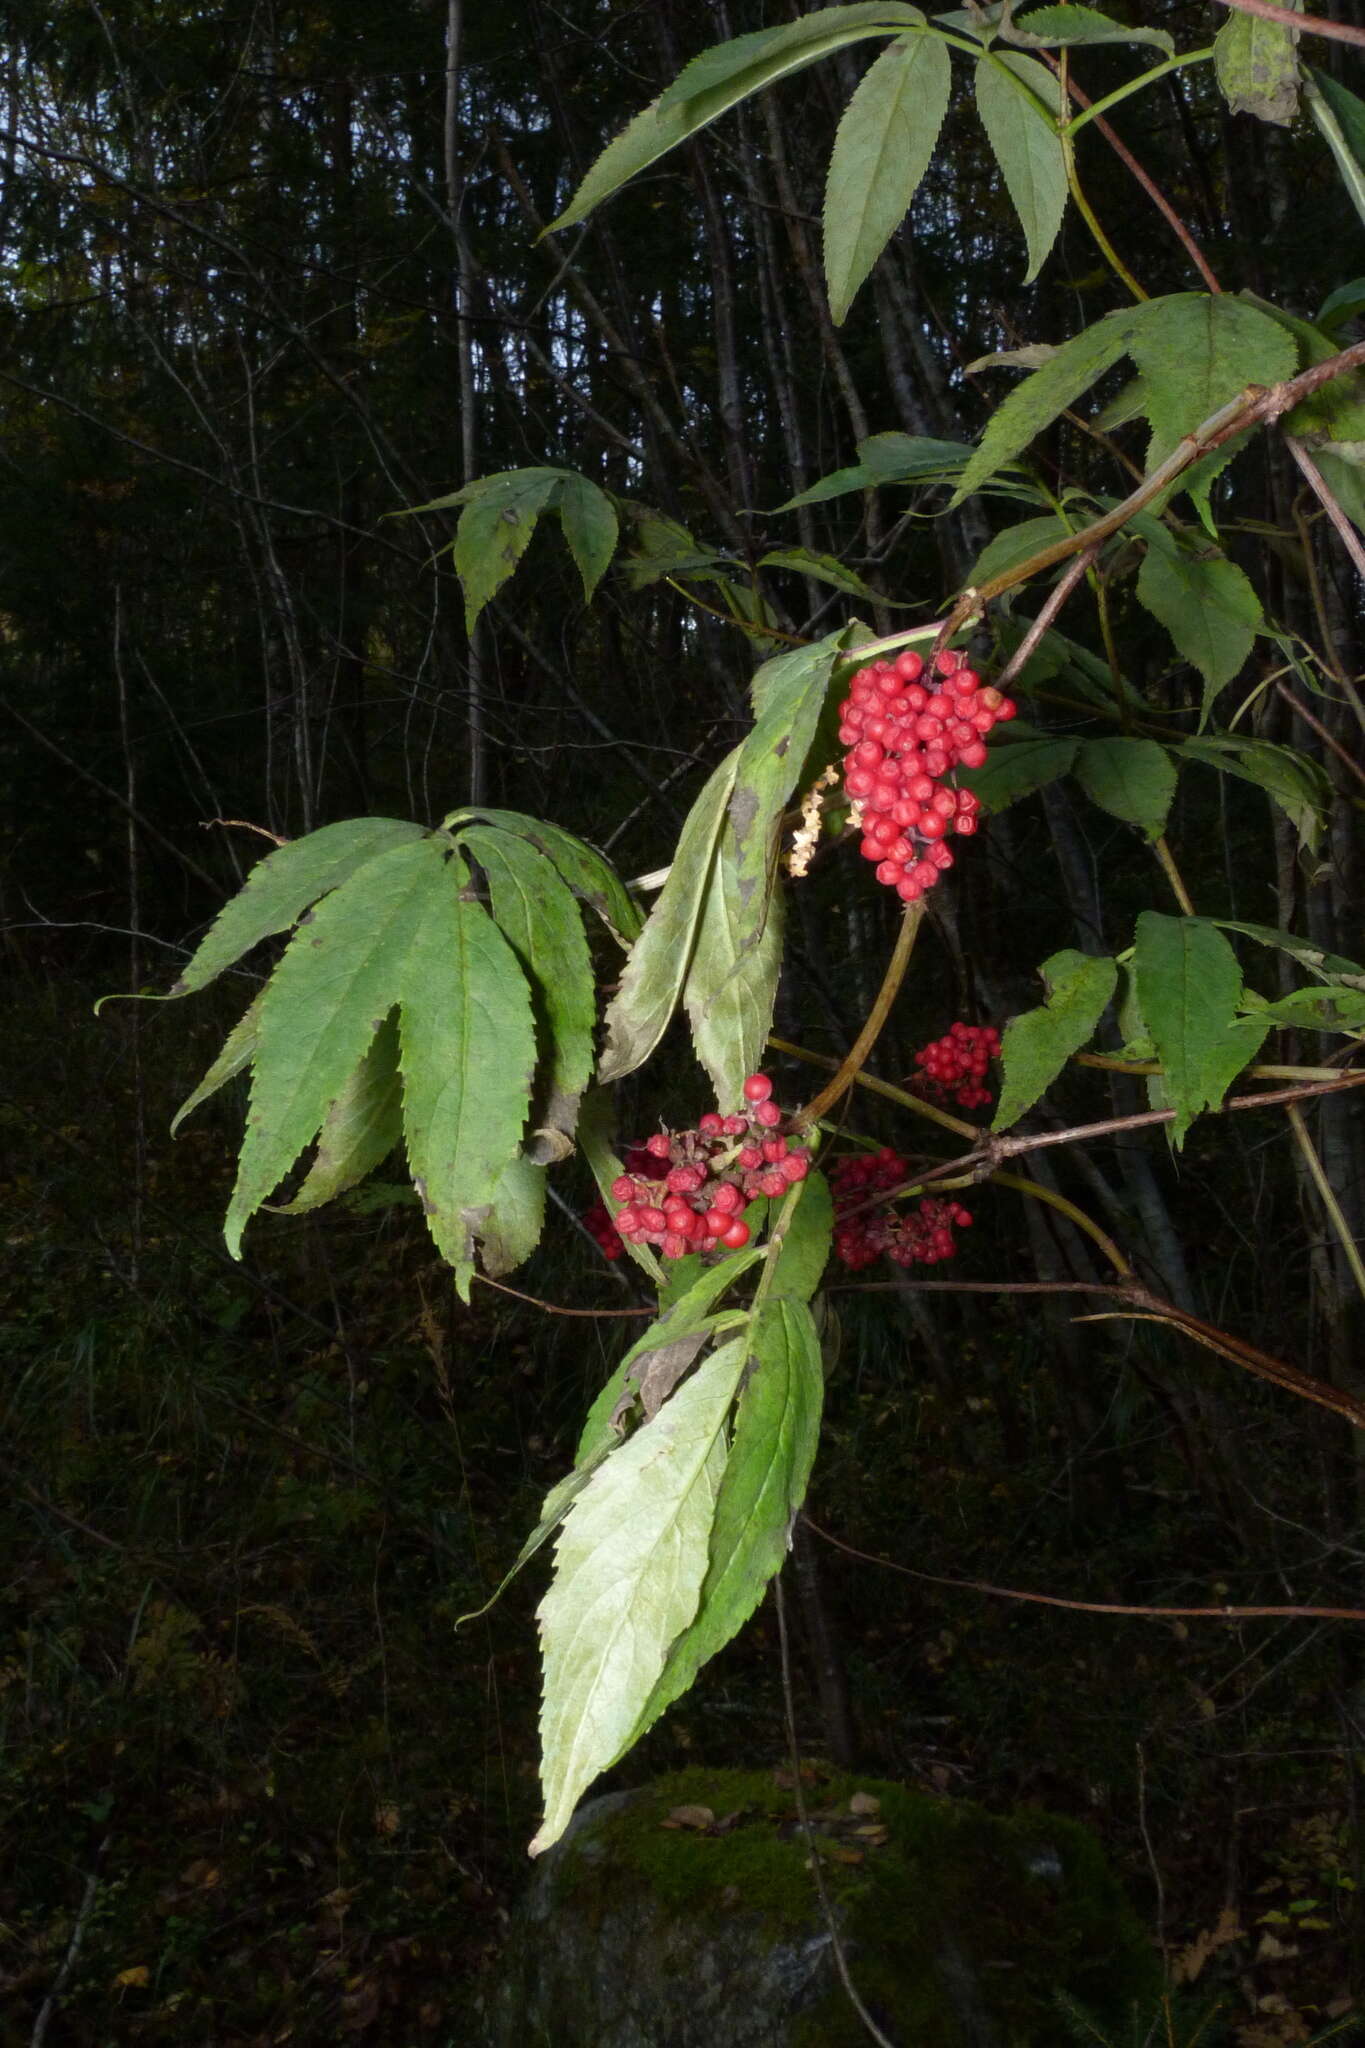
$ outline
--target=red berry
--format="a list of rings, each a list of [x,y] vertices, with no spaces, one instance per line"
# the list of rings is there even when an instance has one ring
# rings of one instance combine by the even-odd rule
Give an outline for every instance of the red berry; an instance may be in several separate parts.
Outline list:
[[[762,1073],[754,1073],[747,1077],[743,1084],[743,1096],[749,1103],[756,1104],[766,1102],[773,1094],[773,1084],[770,1078]]]
[[[754,1112],[754,1121],[771,1129],[781,1122],[782,1116],[781,1108],[769,1099],[756,1105]]]
[[[652,1133],[645,1142],[645,1149],[652,1158],[666,1159],[670,1156],[671,1140],[668,1133]]]
[[[751,1234],[749,1227],[741,1217],[736,1217],[720,1237],[720,1242],[728,1248],[736,1250],[741,1248],[749,1242]]]

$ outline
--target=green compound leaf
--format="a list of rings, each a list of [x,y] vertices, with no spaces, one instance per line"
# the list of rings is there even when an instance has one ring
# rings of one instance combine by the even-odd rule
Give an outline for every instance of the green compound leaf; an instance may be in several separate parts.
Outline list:
[[[473,826],[460,832],[460,843],[474,858],[487,876],[493,918],[515,954],[532,991],[540,1059],[536,1115],[547,1144],[531,1148],[531,1157],[545,1163],[565,1149],[554,1144],[554,1135],[573,1136],[579,1103],[592,1071],[596,1007],[594,973],[576,899],[550,860],[529,841],[491,827]]]
[[[261,991],[232,1029],[219,1054],[197,1086],[180,1106],[170,1124],[170,1134],[176,1137],[181,1124],[192,1111],[250,1065],[256,1054],[259,1029],[259,1008],[264,991]]]
[[[998,48],[978,59],[975,75],[976,106],[1026,238],[1029,261],[1024,283],[1036,279],[1060,229],[1068,191],[1064,148],[1055,122],[1064,110],[1060,88],[1052,73],[1034,59]]]
[[[1220,1103],[1229,1081],[1253,1055],[1266,1030],[1247,1029],[1255,1020],[1237,1018],[1242,998],[1242,975],[1231,945],[1208,921],[1144,911],[1137,920],[1134,967],[1142,1013],[1164,1069],[1163,1080],[1167,1100],[1176,1113],[1169,1137],[1177,1150],[1196,1115]]]
[[[1143,383],[1144,408],[1152,427],[1147,459],[1149,474],[1171,453],[1182,438],[1252,383],[1269,385],[1293,375],[1299,366],[1295,341],[1273,316],[1238,298],[1185,292],[1149,302],[1137,312],[1130,351]],[[1206,515],[1209,484],[1238,451],[1234,441],[1185,472],[1177,488],[1187,491]]]
[[[369,818],[340,821],[281,847],[254,866],[242,890],[225,905],[169,994],[175,998],[200,990],[266,938],[291,929],[310,906],[343,883],[369,861],[399,845],[424,838],[425,828],[405,821]]]
[[[1091,800],[1114,817],[1142,827],[1149,840],[1155,840],[1164,830],[1177,785],[1177,771],[1166,750],[1154,740],[1116,737],[1082,741],[1075,766],[1076,777]]]
[[[374,1034],[369,1047],[323,1118],[314,1159],[300,1188],[288,1203],[272,1206],[278,1214],[305,1214],[353,1187],[384,1162],[402,1138],[402,1112],[396,1017],[390,1014]]]
[[[707,781],[684,823],[668,876],[628,960],[619,989],[606,1014],[607,1040],[597,1071],[603,1084],[633,1072],[653,1052],[677,1007],[697,943],[729,797],[738,771],[740,749],[735,750],[724,760]]]
[[[630,1739],[638,1740],[666,1708],[690,1688],[700,1670],[747,1622],[786,1556],[792,1519],[805,1496],[818,1442],[824,1380],[820,1342],[809,1307],[804,1302],[777,1295],[764,1300],[753,1318],[748,1344],[750,1373],[737,1407],[728,1459],[721,1482],[710,1537],[708,1563],[695,1619],[670,1648],[665,1665],[641,1711]]]
[[[1237,566],[1220,556],[1195,555],[1179,547],[1158,521],[1142,519],[1141,530],[1150,543],[1135,584],[1138,600],[1168,631],[1180,656],[1199,670],[1204,682],[1201,723],[1206,722],[1220,690],[1239,673],[1265,620],[1254,586]]]
[[[468,872],[457,856],[447,863],[446,888],[428,892],[403,965],[400,1026],[405,1136],[409,1163],[433,1239],[454,1270],[461,1298],[467,1300],[473,1269],[473,1238],[487,1227],[494,1240],[511,1228],[506,1206],[513,1197],[503,1180],[520,1147],[536,1062],[531,995],[513,949],[481,906],[462,897]],[[528,1198],[524,1185],[514,1195],[520,1203]]]
[[[569,204],[547,231],[557,231],[580,222],[600,203],[665,154],[754,93],[860,39],[923,24],[924,16],[913,6],[877,3],[820,9],[788,24],[736,38],[707,50],[689,63],[670,87],[609,144],[589,170]]]
[[[1174,41],[1167,31],[1147,28],[1130,28],[1089,7],[1067,4],[1038,7],[1013,21],[1013,29],[1049,47],[1058,47],[1119,42],[1148,44],[1161,49],[1168,57],[1174,54]]]
[[[1118,972],[1115,961],[1066,949],[1049,958],[1040,969],[1048,995],[1043,1006],[1009,1020],[1002,1038],[1003,1079],[999,1103],[990,1129],[1004,1131],[1040,1098],[1072,1056],[1090,1040],[1115,990]]]
[[[619,531],[616,511],[609,497],[592,481],[576,474],[565,474],[555,505],[567,545],[579,571],[586,601],[590,601],[615,552]]]
[[[515,812],[481,806],[476,809],[464,808],[451,813],[443,822],[443,829],[454,831],[470,822],[485,822],[530,842],[546,855],[573,893],[589,905],[621,945],[628,946],[642,929],[641,913],[609,861],[594,847],[556,825]]]
[[[1057,348],[1050,361],[1021,382],[996,409],[979,445],[964,469],[949,509],[956,507],[1020,454],[1049,425],[1128,351],[1138,309],[1124,308],[1110,314]]]
[[[1073,768],[1080,742],[1075,738],[1046,735],[1026,728],[1020,737],[1018,722],[1008,728],[1011,738],[993,743],[987,761],[980,769],[958,772],[958,781],[978,796],[989,812],[996,813],[1069,773]]]
[[[541,1739],[545,1816],[529,1850],[536,1855],[560,1838],[584,1789],[627,1750],[672,1646],[695,1619],[709,1564],[709,1544],[727,1461],[725,1423],[749,1353],[742,1339],[712,1353],[655,1416],[600,1466],[573,1504],[558,1538],[554,1580],[539,1609],[544,1669]]]
[[[454,497],[465,500],[452,550],[452,562],[464,590],[467,631],[472,631],[482,611],[515,570],[529,544],[543,510],[557,497],[564,473],[553,468],[532,468],[502,473],[479,481]]]
[[[902,222],[931,159],[947,108],[951,89],[951,65],[947,45],[936,36],[921,34],[899,37],[868,69],[840,121],[829,165],[824,204],[824,262],[831,313],[836,324],[840,324],[883,249]]]
[[[1249,113],[1264,121],[1283,126],[1293,125],[1298,103],[1299,62],[1296,50],[1297,32],[1278,22],[1234,12],[1217,34],[1213,44],[1215,73],[1231,113]]]
[[[410,954],[429,902],[449,893],[446,841],[425,836],[374,857],[325,898],[297,930],[260,1000],[250,1108],[225,1229],[231,1255],[239,1257],[242,1229],[319,1132],[325,1117],[385,1023],[405,984]]]

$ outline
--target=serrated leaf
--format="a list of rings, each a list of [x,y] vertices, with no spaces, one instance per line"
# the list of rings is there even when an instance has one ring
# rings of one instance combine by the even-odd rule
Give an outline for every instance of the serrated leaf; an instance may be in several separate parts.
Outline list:
[[[400,1024],[404,1128],[409,1163],[433,1239],[454,1270],[461,1297],[467,1300],[473,1268],[472,1236],[486,1221],[520,1145],[536,1065],[530,990],[512,948],[479,903],[463,899],[468,870],[456,856],[447,863],[447,887],[428,892],[404,965]]]
[[[1091,800],[1112,816],[1141,827],[1151,841],[1163,833],[1177,784],[1177,771],[1166,750],[1155,741],[1141,738],[1117,737],[1082,741],[1073,772]]]
[[[1214,38],[1214,65],[1218,82],[1231,113],[1249,113],[1264,121],[1283,126],[1291,125],[1296,115],[1299,63],[1296,50],[1297,32],[1280,23],[1241,13],[1232,13]]]
[[[980,769],[959,771],[957,780],[977,795],[990,813],[998,812],[1072,771],[1079,743],[1075,738],[1036,734],[992,745],[986,762]]]
[[[996,409],[976,451],[967,464],[951,502],[950,510],[978,490],[988,479],[1017,458],[1028,445],[1128,350],[1136,309],[1124,308],[1108,315],[1058,347],[1051,360],[1016,387]]]
[[[1314,121],[1328,144],[1340,175],[1358,215],[1365,221],[1365,103],[1329,74],[1313,68],[1304,70],[1301,79]]]
[[[261,990],[232,1029],[218,1055],[197,1086],[179,1107],[170,1123],[170,1135],[175,1138],[181,1124],[197,1107],[250,1065],[257,1049]]]
[[[1021,521],[995,535],[985,546],[968,575],[968,587],[977,588],[1002,571],[1012,570],[1071,533],[1074,529],[1056,513]]]
[[[843,320],[857,292],[905,216],[932,157],[949,100],[952,70],[947,45],[935,35],[900,36],[868,69],[841,118],[829,164],[824,203],[824,266],[831,312],[836,325]]]
[[[749,1339],[750,1374],[738,1403],[730,1449],[715,1508],[706,1572],[694,1621],[670,1647],[666,1663],[639,1716],[631,1739],[638,1740],[666,1708],[689,1689],[702,1667],[737,1633],[759,1605],[768,1582],[785,1561],[792,1519],[804,1499],[818,1443],[824,1379],[820,1341],[806,1303],[774,1295],[763,1301],[753,1319]]]
[[[798,1301],[809,1301],[819,1286],[831,1251],[833,1228],[833,1202],[826,1176],[812,1169],[800,1185],[802,1192],[779,1248],[769,1255],[777,1261],[771,1291]]]
[[[1145,408],[1152,430],[1146,461],[1149,474],[1172,452],[1182,438],[1252,383],[1269,385],[1293,375],[1299,365],[1294,341],[1276,319],[1240,298],[1184,292],[1151,301],[1139,309],[1129,349],[1143,383]],[[1234,455],[1240,442],[1231,442],[1185,472],[1178,485],[1206,510],[1209,486]]]
[[[250,1105],[225,1231],[231,1254],[238,1257],[244,1223],[270,1195],[315,1135],[404,989],[410,953],[429,901],[448,892],[445,840],[426,836],[374,857],[326,897],[293,937],[260,1000]]]
[[[520,1266],[535,1249],[543,1232],[546,1201],[547,1166],[523,1152],[511,1159],[495,1183],[490,1200],[465,1211],[480,1248],[480,1261],[484,1271],[495,1278]]]
[[[566,473],[554,468],[529,468],[495,475],[467,488],[468,496],[458,524],[451,558],[464,592],[467,631],[472,631],[482,611],[514,571],[529,544],[541,514],[557,496]]]
[[[1199,670],[1204,682],[1201,725],[1205,722],[1220,691],[1240,672],[1264,623],[1260,599],[1242,570],[1221,556],[1197,556],[1177,546],[1154,521],[1163,539],[1149,545],[1135,584],[1138,600],[1166,628],[1180,656]]]
[[[1149,44],[1160,49],[1168,56],[1174,55],[1174,41],[1167,31],[1147,28],[1130,28],[1089,7],[1069,4],[1038,7],[1013,21],[1013,28],[1050,47],[1119,42]]]
[[[1288,995],[1255,1010],[1256,1018],[1274,1028],[1309,1029],[1324,1032],[1354,1032],[1365,1029],[1365,989],[1314,987],[1295,990]]]
[[[756,723],[737,752],[734,783],[726,801],[726,817],[734,846],[733,892],[735,912],[756,936],[763,923],[765,898],[774,871],[781,820],[812,743],[837,662],[844,658],[843,627],[819,641],[769,660],[756,673],[750,686]]]
[[[1064,147],[1054,121],[1064,111],[1060,88],[1052,73],[1035,60],[1011,51],[996,49],[978,59],[975,74],[976,107],[1026,238],[1029,260],[1024,282],[1031,283],[1038,275],[1060,228],[1068,191]]]
[[[1091,1039],[1117,984],[1117,964],[1110,958],[1088,956],[1067,948],[1044,962],[1039,970],[1047,992],[1043,1006],[1010,1019],[1003,1033],[1001,1055],[1003,1076],[999,1102],[991,1127],[993,1132],[1007,1129],[1044,1094],[1073,1054]]]
[[[243,888],[222,909],[169,994],[176,998],[202,989],[263,940],[293,927],[309,906],[339,886],[367,862],[401,844],[423,838],[426,828],[400,820],[368,818],[338,822],[280,847],[253,867]]]
[[[1228,1081],[1253,1054],[1241,1050],[1250,1039],[1237,1015],[1242,996],[1242,975],[1231,945],[1209,922],[1148,911],[1138,917],[1133,960],[1143,1015],[1161,1060],[1166,1094],[1176,1114],[1168,1135],[1177,1150],[1196,1115],[1220,1103]],[[1228,1060],[1240,1052],[1236,1065],[1228,1072]]]
[[[492,827],[478,825],[462,829],[459,840],[487,875],[493,918],[515,953],[532,992],[540,1055],[535,1115],[538,1128],[572,1137],[580,1100],[592,1071],[596,1001],[592,963],[576,900],[552,862],[528,840]],[[533,1144],[530,1158],[546,1163]]]
[[[305,1214],[358,1184],[382,1163],[403,1137],[396,1018],[391,1013],[374,1034],[362,1058],[327,1111],[322,1123],[315,1156],[300,1188],[288,1203],[273,1206],[277,1214]]]
[[[1147,394],[1142,377],[1133,377],[1095,417],[1093,424],[1099,431],[1112,433],[1122,426],[1147,413]]]
[[[539,849],[551,862],[576,896],[588,904],[623,946],[628,946],[643,926],[640,912],[610,862],[594,847],[556,825],[515,812],[481,806],[476,809],[464,808],[451,813],[443,822],[443,829],[456,830],[471,822],[485,822],[526,840]]]
[[[740,749],[735,749],[710,776],[688,815],[673,855],[669,875],[631,952],[617,993],[606,1013],[607,1041],[597,1069],[604,1084],[633,1071],[653,1052],[676,1009],[691,962],[711,880],[717,847],[726,819],[726,806],[737,775]]]
[[[854,572],[848,569],[835,557],[800,548],[771,551],[760,558],[756,566],[760,569],[767,568],[786,569],[821,582],[850,595],[878,604],[889,604],[894,608],[901,608],[902,601],[888,599],[875,592]]]
[[[708,1547],[726,1463],[725,1424],[748,1353],[742,1340],[715,1351],[654,1418],[602,1464],[571,1508],[557,1542],[554,1580],[539,1609],[544,1669],[541,1739],[545,1817],[529,1849],[537,1855],[560,1837],[584,1788],[625,1752],[673,1643],[695,1619],[709,1560]]]
[[[736,38],[707,50],[688,64],[663,94],[628,124],[591,166],[568,205],[546,232],[561,230],[585,218],[600,203],[664,155],[755,92],[862,38],[889,33],[924,20],[915,8],[889,2],[821,9],[780,27]]]
[[[618,536],[618,522],[615,508],[606,493],[590,480],[576,474],[564,475],[555,505],[566,541],[582,580],[585,600],[590,601],[615,552]]]
[[[1320,975],[1324,982],[1365,989],[1365,965],[1326,951],[1312,942],[1274,928],[1248,922],[1225,919],[1213,919],[1206,921],[1222,930],[1233,931],[1268,947],[1282,951],[1297,961],[1306,971]]]

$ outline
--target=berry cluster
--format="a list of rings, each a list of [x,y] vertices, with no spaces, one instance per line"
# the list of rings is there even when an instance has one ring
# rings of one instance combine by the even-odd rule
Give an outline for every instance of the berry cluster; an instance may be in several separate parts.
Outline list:
[[[741,1212],[754,1198],[778,1198],[810,1171],[810,1152],[776,1133],[783,1114],[772,1098],[772,1082],[766,1075],[753,1074],[744,1082],[745,1114],[704,1114],[695,1129],[655,1133],[644,1144],[649,1166],[625,1172],[611,1184],[611,1197],[621,1204],[613,1227],[628,1241],[656,1245],[667,1259],[718,1246],[741,1249],[752,1234]]]
[[[915,1061],[920,1071],[913,1084],[915,1092],[927,1098],[942,1101],[955,1099],[962,1108],[988,1107],[994,1096],[984,1084],[991,1059],[999,1057],[1001,1041],[999,1032],[992,1027],[976,1027],[960,1021],[953,1024],[948,1033],[916,1052]]]
[[[846,1159],[836,1165],[829,1176],[835,1212],[834,1249],[841,1262],[853,1271],[864,1270],[884,1254],[899,1265],[935,1264],[956,1254],[955,1229],[971,1226],[972,1216],[959,1202],[925,1197],[913,1213],[897,1214],[869,1199],[900,1185],[910,1176],[906,1160],[888,1148],[879,1152]]]
[[[615,1220],[603,1201],[599,1197],[584,1213],[581,1220],[585,1228],[597,1243],[607,1261],[615,1261],[622,1256],[622,1241]],[[664,1177],[668,1170],[668,1160],[656,1158],[644,1142],[634,1142],[626,1149],[623,1162],[627,1172],[656,1182]]]
[[[945,841],[949,835],[968,836],[977,830],[980,801],[972,792],[951,786],[946,779],[959,767],[978,768],[986,761],[985,736],[995,724],[1013,718],[1016,704],[982,682],[963,654],[944,649],[935,656],[928,686],[920,681],[926,667],[919,654],[907,650],[893,663],[879,661],[856,672],[840,711],[839,739],[846,748],[844,786],[863,834],[861,853],[876,864],[876,877],[908,902],[918,899],[954,862]]]

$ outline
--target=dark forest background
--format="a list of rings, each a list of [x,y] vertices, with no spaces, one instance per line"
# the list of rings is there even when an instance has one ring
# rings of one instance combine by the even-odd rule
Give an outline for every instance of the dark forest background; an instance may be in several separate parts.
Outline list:
[[[552,530],[469,637],[448,554],[455,513],[408,511],[494,470],[546,463],[577,469],[746,565],[776,545],[833,553],[881,592],[934,617],[992,531],[979,500],[946,517],[942,487],[779,508],[884,430],[972,441],[1011,377],[969,367],[991,351],[1068,336],[1119,301],[1074,211],[1037,285],[974,119],[956,101],[925,187],[843,328],[831,326],[819,273],[819,196],[835,122],[862,65],[846,53],[746,107],[639,179],[584,228],[536,241],[607,139],[701,47],[786,17],[785,0],[537,0],[188,6],[180,0],[12,1],[0,54],[0,1133],[0,1479],[0,2039],[459,2042],[467,1985],[496,1952],[536,1815],[534,1574],[460,1635],[531,1527],[629,1323],[545,1315],[484,1287],[461,1309],[411,1209],[365,1205],[256,1225],[240,1267],[220,1245],[241,1101],[219,1097],[172,1145],[166,1127],[253,982],[181,1009],[91,1005],[109,989],[167,989],[204,926],[268,843],[362,811],[433,821],[466,800],[548,815],[607,850],[627,877],[660,867],[705,773],[745,730],[755,648],[710,587],[620,569],[590,609]],[[1357,1629],[1320,1620],[1180,1623],[1068,1613],[896,1575],[805,1540],[798,1709],[811,1748],[990,1805],[1036,1800],[1094,1823],[1175,1968],[1225,1987],[1244,2048],[1302,2041],[1359,1989],[1364,1676]],[[838,1297],[844,1335],[810,1512],[845,1543],[931,1574],[1126,1604],[1360,1604],[1362,1466],[1345,1425],[1149,1324],[1073,1321],[1074,1305],[900,1288]],[[1351,1282],[1284,1125],[1261,1115],[1199,1126],[1177,1164],[1154,1132],[1037,1168],[1094,1209],[1169,1297],[1340,1386],[1365,1391]],[[1057,946],[1113,950],[1158,884],[1137,835],[1059,784],[994,821],[944,889],[876,1064],[891,1079],[957,1015],[995,1022],[1036,1000],[1035,964]],[[1316,132],[1228,115],[1207,65],[1173,75],[1113,116],[1225,282],[1308,316],[1365,268],[1365,237]],[[1312,859],[1260,790],[1187,774],[1170,834],[1199,903],[1359,955],[1360,802],[1329,741],[1359,750],[1348,705],[1328,687],[1305,722],[1257,655],[1233,691],[1255,732],[1313,754],[1340,793],[1330,834]],[[1359,590],[1270,439],[1240,461],[1219,516],[1275,619],[1352,677],[1362,670]],[[849,857],[798,889],[778,1028],[819,1052],[845,1051],[876,988],[893,918]],[[774,1636],[767,1608],[624,1768],[778,1760],[785,1744]],[[1064,1222],[985,1196],[953,1278],[1088,1278],[1100,1270]],[[1151,293],[1197,287],[1180,246],[1092,128],[1080,151],[1088,196]],[[592,1189],[571,1163],[553,1229],[517,1285],[579,1311],[634,1299],[577,1223]],[[623,1131],[707,1106],[682,1038],[621,1101]],[[1312,1129],[1358,1237],[1365,1130],[1354,1094],[1316,1109]],[[1176,704],[1190,684],[1120,582],[1115,622],[1131,679]],[[850,608],[823,585],[765,570],[761,588],[786,632],[824,633]],[[1140,1107],[1133,1083],[1091,1074],[1057,1091],[1059,1116]],[[1104,453],[1064,423],[1048,442],[1053,486],[1101,475]],[[1218,10],[1160,0],[1141,13],[1187,49],[1211,38]],[[1131,52],[1085,53],[1092,97],[1131,73]],[[1313,60],[1361,89],[1356,53],[1320,44]],[[826,1628],[843,1685],[817,1684]],[[1062,623],[1093,637],[1083,591]]]

